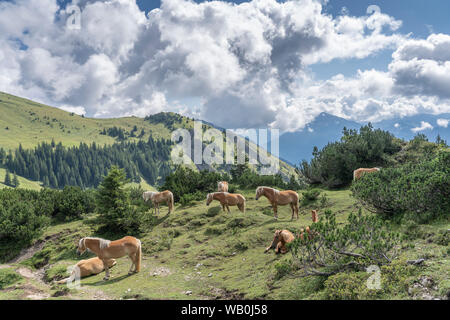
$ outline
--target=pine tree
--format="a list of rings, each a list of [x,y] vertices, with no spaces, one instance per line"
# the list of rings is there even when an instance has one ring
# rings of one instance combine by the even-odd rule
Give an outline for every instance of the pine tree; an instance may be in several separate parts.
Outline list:
[[[8,186],[11,186],[11,179],[9,170],[6,170],[5,181],[4,179],[4,184]]]
[[[14,174],[13,181],[13,185],[15,188],[19,187],[20,183],[16,174],[15,172]]]

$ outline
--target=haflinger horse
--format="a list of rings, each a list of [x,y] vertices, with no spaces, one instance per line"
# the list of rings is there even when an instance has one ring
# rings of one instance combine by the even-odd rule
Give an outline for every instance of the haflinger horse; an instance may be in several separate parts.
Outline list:
[[[354,170],[353,175],[353,179],[354,181],[360,179],[363,174],[367,173],[376,172],[380,171],[380,168],[374,167],[376,168],[360,168],[356,170]]]
[[[113,259],[117,259],[127,255],[131,259],[132,263],[128,274],[136,273],[140,271],[142,251],[141,246],[141,240],[131,236],[127,236],[118,240],[112,241],[99,238],[89,237],[82,238],[79,242],[77,250],[77,254],[79,255],[83,254],[86,250],[90,251],[97,255],[103,262],[106,274],[103,280],[108,280],[110,276],[108,260]]]
[[[318,216],[317,210],[313,210],[311,211],[312,217],[312,219],[313,223],[317,223],[319,219]]]
[[[275,249],[276,254],[280,253],[285,254],[288,250],[285,245],[291,242],[295,239],[294,235],[288,230],[276,230],[274,234],[274,238],[273,241],[271,245],[265,249],[265,253],[269,251],[271,249]]]
[[[206,204],[208,207],[210,203],[214,200],[218,200],[221,204],[224,212],[226,207],[229,213],[230,211],[229,206],[237,206],[241,212],[245,213],[245,205],[246,199],[240,194],[234,194],[226,192],[215,192],[213,193],[209,193],[207,196],[207,200]]]
[[[218,192],[228,192],[228,182],[226,181],[219,181],[218,184]]]
[[[77,275],[81,278],[87,277],[89,276],[98,274],[104,271],[104,265],[102,260],[97,257],[88,259],[82,260],[77,263],[68,278],[55,282],[58,284],[62,284],[72,282],[76,279]],[[116,263],[116,259],[107,259],[108,268],[113,267]]]
[[[277,209],[278,205],[285,205],[289,204],[291,206],[292,214],[291,220],[293,220],[295,214],[298,220],[299,202],[299,198],[298,194],[294,191],[290,190],[282,191],[269,187],[261,186],[256,189],[256,194],[255,199],[258,200],[261,196],[265,196],[271,204],[274,212],[275,219],[278,219]]]
[[[173,211],[174,207],[174,197],[171,191],[167,190],[160,192],[156,192],[148,191],[143,193],[143,198],[146,203],[149,199],[151,201],[154,207],[154,210],[155,214],[160,214],[159,213],[159,204],[165,202],[166,202],[169,208],[169,210],[168,214],[169,214]],[[156,212],[157,209],[157,213]]]

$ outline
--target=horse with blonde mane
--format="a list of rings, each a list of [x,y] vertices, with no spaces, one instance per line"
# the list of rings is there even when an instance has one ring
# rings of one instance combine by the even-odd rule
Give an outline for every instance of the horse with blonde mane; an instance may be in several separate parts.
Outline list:
[[[292,211],[292,215],[291,220],[294,220],[294,213],[298,220],[298,214],[299,208],[298,204],[299,202],[299,198],[298,194],[294,191],[290,190],[280,191],[276,189],[269,187],[260,186],[256,190],[256,194],[255,199],[258,200],[261,196],[265,196],[271,204],[274,212],[275,219],[278,219],[277,209],[278,205],[285,205],[289,204]]]
[[[234,194],[226,192],[216,192],[212,193],[207,194],[207,200],[206,204],[208,207],[210,203],[214,200],[218,200],[221,204],[224,212],[226,207],[229,213],[230,211],[229,206],[236,206],[238,207],[240,211],[245,213],[245,203],[246,199],[240,194]]]
[[[275,249],[275,253],[280,253],[285,254],[288,250],[286,246],[289,243],[296,239],[295,238],[294,235],[288,230],[276,230],[274,234],[274,238],[273,241],[271,245],[265,249],[265,253],[269,251],[271,249]]]
[[[71,275],[67,278],[56,282],[57,284],[61,284],[73,282],[77,277],[82,278],[98,274],[104,271],[104,265],[102,260],[97,257],[92,258],[79,261],[72,270]],[[116,259],[107,259],[108,269],[116,265]]]
[[[113,259],[117,259],[127,255],[131,259],[132,263],[128,274],[136,273],[140,271],[142,251],[141,246],[141,240],[131,236],[127,236],[121,239],[113,241],[99,238],[89,237],[82,238],[79,242],[76,254],[81,255],[87,250],[97,255],[100,260],[102,260],[106,274],[103,280],[108,280],[110,276],[108,260]]]
[[[218,192],[228,192],[228,182],[226,181],[219,181],[218,184]]]
[[[376,172],[380,171],[380,168],[376,167],[374,168],[360,168],[356,170],[354,170],[353,175],[353,180],[355,181],[361,178],[362,175],[366,173]]]
[[[156,192],[148,191],[143,193],[143,198],[144,202],[151,201],[154,207],[154,210],[155,214],[160,214],[159,213],[159,204],[165,202],[166,202],[169,208],[169,210],[168,214],[169,214],[173,211],[174,207],[174,197],[172,192],[168,190],[167,190],[160,192]],[[156,212],[157,209],[157,213]]]

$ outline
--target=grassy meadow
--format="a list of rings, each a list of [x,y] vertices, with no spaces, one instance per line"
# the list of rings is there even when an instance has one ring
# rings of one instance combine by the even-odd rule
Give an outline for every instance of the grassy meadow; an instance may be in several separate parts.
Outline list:
[[[96,233],[95,215],[87,215],[82,220],[52,225],[38,241],[42,247],[34,253],[22,259],[0,265],[0,284],[5,283],[0,291],[0,299],[210,299],[417,299],[423,298],[424,293],[440,298],[450,291],[449,273],[450,267],[448,241],[449,221],[439,221],[425,225],[393,225],[393,228],[403,233],[405,239],[399,249],[399,257],[390,265],[382,268],[382,289],[366,292],[365,283],[370,274],[363,272],[342,273],[328,278],[320,277],[297,277],[295,273],[285,273],[283,267],[292,258],[292,254],[276,255],[273,250],[265,254],[264,249],[271,243],[275,229],[287,229],[294,232],[311,224],[310,209],[324,210],[317,201],[300,209],[299,219],[291,221],[290,208],[279,207],[279,221],[275,220],[266,197],[255,201],[254,190],[240,190],[247,199],[247,210],[245,214],[232,207],[231,214],[222,212],[219,202],[213,202],[208,208],[203,200],[186,207],[176,206],[176,211],[167,216],[167,207],[162,207],[161,213],[140,237],[143,247],[142,272],[130,276],[126,275],[131,264],[128,258],[121,258],[111,270],[112,277],[110,281],[103,281],[104,273],[82,279],[80,289],[68,289],[63,285],[55,285],[51,282],[67,275],[67,267],[75,264],[79,259],[75,253],[77,241],[84,236],[108,236]],[[328,198],[327,208],[336,213],[338,224],[345,224],[349,213],[360,207],[347,189],[333,191],[321,190]],[[429,288],[423,288],[414,284],[426,277],[432,277],[433,285]],[[422,266],[408,266],[405,261],[426,258]],[[344,287],[334,291],[336,282]],[[85,254],[83,259],[91,255]]]

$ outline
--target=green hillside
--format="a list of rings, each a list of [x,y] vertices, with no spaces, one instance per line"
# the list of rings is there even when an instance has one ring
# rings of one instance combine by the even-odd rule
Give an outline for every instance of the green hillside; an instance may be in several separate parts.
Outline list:
[[[33,190],[39,190],[42,188],[40,182],[28,180],[28,179],[18,176],[20,189],[21,188]],[[0,189],[3,188],[8,188],[8,186],[4,185],[5,176],[6,174],[6,170],[2,168],[0,168]],[[12,179],[12,174],[11,177]]]
[[[0,133],[0,148],[13,151],[21,145],[24,150],[33,148],[43,142],[49,143],[53,141],[57,144],[61,142],[64,147],[78,147],[80,143],[90,144],[94,142],[98,145],[112,145],[121,142],[131,143],[141,141],[147,142],[150,136],[154,139],[161,139],[170,140],[172,131],[179,128],[193,129],[193,120],[173,113],[162,113],[145,118],[132,117],[112,119],[99,119],[87,118],[55,108],[4,93],[0,93]],[[291,166],[281,161],[280,170],[283,177],[287,180],[297,173]],[[218,165],[212,168],[206,165],[193,166],[192,162],[189,166],[196,169],[209,169],[222,171],[227,169]],[[121,139],[108,135],[108,130],[119,131],[125,136]],[[260,149],[253,143],[247,142],[250,149],[255,150]],[[61,186],[61,180],[70,180],[57,177]],[[31,174],[24,176],[34,179]],[[153,184],[153,181],[144,181],[149,184]],[[205,126],[210,129],[210,124]]]
[[[41,238],[44,244],[33,253],[17,261],[0,266],[0,276],[7,273],[14,283],[7,286],[7,290],[0,291],[0,299],[229,299],[332,299],[333,287],[322,277],[299,277],[283,274],[281,266],[292,258],[291,254],[277,255],[272,251],[265,254],[264,250],[272,240],[274,230],[285,228],[296,231],[311,224],[310,208],[318,208],[318,204],[301,208],[299,220],[290,221],[290,213],[288,207],[281,207],[278,221],[274,220],[266,199],[254,200],[254,190],[242,191],[248,201],[248,211],[244,214],[233,208],[231,214],[223,213],[216,201],[208,208],[202,200],[189,207],[176,206],[174,214],[166,215],[167,206],[163,208],[152,229],[140,237],[143,244],[143,265],[140,274],[126,276],[131,262],[126,258],[119,259],[117,265],[111,269],[112,279],[105,283],[102,274],[82,279],[80,289],[68,289],[61,285],[56,286],[51,283],[51,279],[59,279],[66,275],[67,267],[76,263],[78,259],[73,245],[83,236],[96,236],[95,215],[86,216],[83,220],[55,225],[49,228]],[[409,239],[401,246],[399,258],[390,266],[382,269],[383,290],[365,296],[377,299],[420,299],[425,289],[414,286],[415,281],[428,277],[433,278],[433,287],[426,293],[434,297],[442,297],[450,290],[448,249],[439,236],[450,228],[449,222],[419,226],[412,228],[397,226],[398,231],[409,233]],[[348,190],[324,191],[329,200],[329,208],[337,213],[338,223],[344,224],[349,213],[356,210],[359,206]],[[347,273],[347,281],[359,281],[362,287],[370,273]],[[406,267],[405,260],[427,258],[422,267]],[[83,258],[91,257],[86,253]]]

